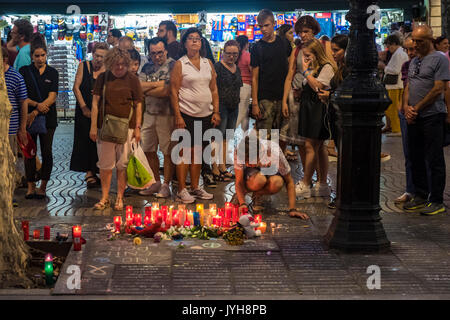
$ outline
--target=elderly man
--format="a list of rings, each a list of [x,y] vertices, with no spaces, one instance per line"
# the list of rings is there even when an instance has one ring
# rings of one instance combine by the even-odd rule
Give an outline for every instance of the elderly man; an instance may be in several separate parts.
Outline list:
[[[174,172],[174,165],[171,160],[171,153],[172,147],[171,136],[174,129],[174,114],[171,105],[169,95],[170,74],[176,61],[168,57],[167,44],[163,38],[156,37],[150,40],[149,45],[149,53],[151,61],[144,66],[140,75],[141,84],[145,94],[145,99],[146,109],[144,115],[142,134],[143,149],[146,155],[152,170],[155,174],[156,183],[147,189],[140,192],[141,195],[152,195],[156,193],[156,197],[165,198],[171,196],[169,185]],[[159,173],[159,160],[157,155],[158,145],[164,156],[164,184],[161,184]]]
[[[435,51],[433,44],[433,34],[430,26],[422,25],[413,29],[412,38],[417,57],[413,58],[409,66],[408,81],[403,98],[403,110],[408,123],[408,147],[412,165],[412,176],[415,189],[415,196],[403,206],[406,212],[418,212],[425,215],[434,215],[446,211],[443,202],[443,193],[445,188],[446,170],[443,148],[444,128],[447,112],[446,105],[444,101],[444,92],[450,79],[449,62],[445,56]]]

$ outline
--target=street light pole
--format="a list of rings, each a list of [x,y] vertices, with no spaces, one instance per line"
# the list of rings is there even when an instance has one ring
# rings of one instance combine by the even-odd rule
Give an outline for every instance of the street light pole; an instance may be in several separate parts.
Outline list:
[[[350,0],[350,10],[345,18],[351,23],[349,38],[349,43],[346,54],[346,64],[351,72],[334,94],[331,100],[337,111],[338,119],[337,123],[341,138],[338,147],[339,152],[337,182],[337,208],[335,216],[325,237],[325,241],[330,249],[338,249],[343,251],[358,252],[368,251],[375,252],[384,251],[390,247],[390,242],[387,237],[381,222],[379,201],[380,185],[380,165],[382,117],[390,102],[385,88],[376,77],[378,58],[375,41],[375,30],[373,26],[374,19],[371,11],[367,13],[369,6],[376,5],[377,1],[365,0]]]

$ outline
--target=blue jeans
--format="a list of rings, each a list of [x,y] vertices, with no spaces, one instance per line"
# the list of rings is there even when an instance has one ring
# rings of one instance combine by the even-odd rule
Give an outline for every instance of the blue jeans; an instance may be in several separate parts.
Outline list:
[[[409,155],[408,144],[408,128],[407,121],[403,113],[399,112],[398,115],[399,115],[402,138],[403,151],[405,160],[406,182],[406,192],[412,194],[416,193],[415,192],[414,183],[413,184],[412,173],[412,163]]]
[[[220,113],[221,122],[218,128],[222,133],[224,135],[224,139],[225,139],[226,129],[233,129],[233,131],[236,127],[236,124],[239,113],[239,108],[240,107],[236,106],[233,108],[228,108],[227,106],[223,106],[221,105],[219,109]]]

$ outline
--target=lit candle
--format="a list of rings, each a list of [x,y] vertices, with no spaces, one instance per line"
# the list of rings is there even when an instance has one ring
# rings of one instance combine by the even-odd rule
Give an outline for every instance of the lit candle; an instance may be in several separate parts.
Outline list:
[[[189,227],[191,225],[189,220],[187,218],[184,223],[184,227]]]
[[[50,240],[50,226],[44,226],[44,240]]]
[[[159,202],[153,202],[152,204],[152,208],[155,209],[159,209]]]
[[[147,215],[145,215],[144,218],[144,225],[147,226],[151,224],[151,216]]]
[[[139,227],[140,226],[142,225],[142,214],[134,214],[134,224]]]
[[[219,208],[218,211],[218,215],[221,217],[225,217],[225,208]],[[231,219],[231,216],[230,217]]]
[[[144,209],[144,216],[150,216],[151,218],[152,208],[153,207],[148,206],[147,205]]]
[[[33,237],[35,240],[39,240],[40,238],[40,230],[36,229],[36,231],[35,229],[33,233]]]
[[[200,226],[200,213],[198,212],[194,212],[193,214],[193,218],[194,226]]]
[[[197,212],[201,215],[203,213],[204,209],[204,204],[196,204],[196,212]]]
[[[261,233],[265,233],[266,232],[266,228],[267,226],[265,222],[261,222],[259,227],[256,229],[261,231]]]
[[[190,223],[190,225],[194,225],[193,215],[192,210],[189,210],[187,214],[187,216],[186,221],[187,219]]]
[[[114,219],[115,228],[115,232],[120,232],[120,228],[122,223],[122,217],[120,216],[115,216]]]
[[[180,221],[179,217],[178,210],[173,210],[172,213],[172,223],[175,227],[176,226],[180,225]]]
[[[80,251],[81,249],[81,226],[74,226],[73,229],[73,235],[74,247],[74,251]]]
[[[22,221],[22,228],[24,235],[24,241],[28,241],[29,239],[29,221]]]
[[[213,210],[217,211],[217,205],[214,203],[210,203],[209,206],[209,211]]]
[[[231,219],[232,218],[233,208],[234,207],[231,203],[227,202],[225,204],[225,216],[227,219]],[[220,214],[220,210],[222,209],[219,209],[219,216]]]
[[[128,227],[132,225],[133,223],[133,219],[134,219],[132,211],[132,207],[131,206],[127,206],[126,211],[127,209],[126,216],[126,224]],[[131,207],[131,211],[130,212],[129,207]]]
[[[131,205],[127,205],[126,208],[126,216],[128,217],[130,213],[131,215],[133,212],[133,207]]]
[[[163,221],[167,221],[168,211],[168,206],[161,206],[161,212]]]
[[[49,285],[53,284],[53,262],[51,261],[47,262],[46,260],[45,265],[45,270],[44,268],[46,280],[46,284]]]
[[[233,206],[233,210],[232,217],[233,224],[237,223],[239,219],[239,208],[235,206]]]
[[[260,214],[256,214],[254,218],[256,223],[261,223],[262,222],[262,218]]]
[[[53,262],[53,257],[51,253],[47,253],[45,256],[45,260],[46,264],[48,262]]]
[[[212,219],[212,225],[215,227],[219,226],[218,225],[218,220],[217,216],[214,216]]]

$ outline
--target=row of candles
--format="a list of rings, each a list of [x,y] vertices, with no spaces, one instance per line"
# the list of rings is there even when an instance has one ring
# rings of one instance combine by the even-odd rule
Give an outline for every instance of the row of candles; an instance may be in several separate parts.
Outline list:
[[[24,236],[24,240],[27,241],[28,241],[30,236],[29,225],[29,221],[22,221],[22,228]],[[50,226],[44,226],[44,240],[50,240]],[[40,231],[39,229],[35,229],[34,231],[33,229],[33,239],[38,240],[40,239]]]
[[[177,210],[172,206],[159,206],[159,203],[155,202],[150,206],[145,207],[144,212],[144,217],[139,213],[133,213],[133,206],[126,206],[125,226],[129,227],[133,225],[138,227],[152,225],[150,224],[158,223],[168,228],[172,226],[182,226],[186,227],[193,226],[220,227],[228,228],[237,223],[241,214],[248,214],[246,207],[240,215],[238,206],[226,202],[224,208],[217,208],[216,204],[209,204],[209,210],[205,210],[204,204],[196,204],[196,211],[186,210],[186,205],[179,205]],[[120,233],[120,228],[123,222],[121,216],[114,216],[115,231]],[[261,215],[255,215],[255,222],[260,223],[262,232],[265,232],[265,224],[261,220]]]

